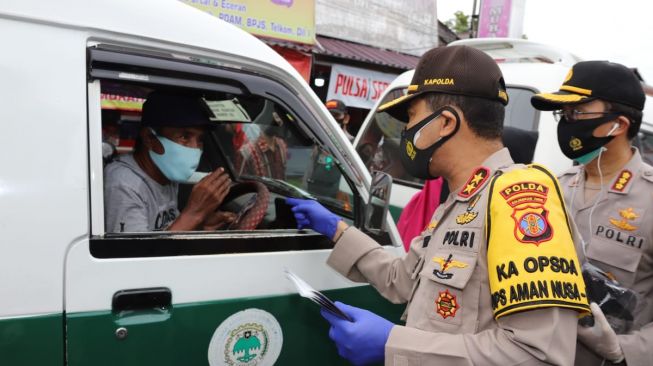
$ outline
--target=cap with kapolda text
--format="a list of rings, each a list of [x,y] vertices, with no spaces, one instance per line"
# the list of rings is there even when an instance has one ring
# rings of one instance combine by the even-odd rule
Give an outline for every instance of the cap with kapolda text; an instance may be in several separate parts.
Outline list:
[[[468,46],[448,46],[435,48],[428,51],[420,58],[410,85],[407,90],[407,94],[383,105],[379,108],[379,112],[387,112],[394,117],[402,121],[408,121],[407,110],[409,104],[407,102],[424,93],[438,93],[478,97],[498,101],[505,105],[509,102],[502,73],[495,61],[488,55],[482,51]]]

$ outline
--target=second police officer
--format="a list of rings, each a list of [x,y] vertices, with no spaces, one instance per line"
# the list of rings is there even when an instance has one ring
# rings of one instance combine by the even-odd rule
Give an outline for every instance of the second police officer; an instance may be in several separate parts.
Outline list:
[[[653,167],[643,162],[639,150],[631,145],[641,126],[645,96],[642,86],[633,71],[622,65],[605,61],[584,61],[573,65],[558,92],[537,94],[530,101],[536,109],[553,111],[558,120],[558,142],[564,154],[578,164],[560,176],[560,182],[570,214],[573,218],[583,239],[581,248],[590,263],[600,268],[626,288],[636,292],[638,304],[622,304],[631,309],[618,316],[632,321],[632,330],[618,335],[608,322],[603,309],[612,310],[603,292],[591,306],[595,324],[588,327],[579,325],[576,365],[601,365],[604,359],[614,363],[623,362],[630,366],[653,365],[653,304],[650,300],[653,290]]]

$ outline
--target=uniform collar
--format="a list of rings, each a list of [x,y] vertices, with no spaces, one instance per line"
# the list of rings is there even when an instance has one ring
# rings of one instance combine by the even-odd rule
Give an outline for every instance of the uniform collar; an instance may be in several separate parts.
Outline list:
[[[609,192],[613,193],[622,194],[628,194],[633,184],[635,176],[639,171],[642,164],[642,159],[638,149],[636,147],[632,147],[633,151],[633,155],[629,161],[621,170],[611,182]]]
[[[461,189],[457,193],[455,198],[459,201],[468,201],[484,188],[489,183],[491,177],[497,170],[508,167],[514,163],[507,148],[505,147],[491,155],[484,161],[482,165],[476,168]]]
[[[584,177],[584,171],[580,165],[576,165],[571,168],[564,173],[564,175],[573,175],[572,179],[568,181],[567,185],[570,187],[576,187],[583,183],[582,182]]]

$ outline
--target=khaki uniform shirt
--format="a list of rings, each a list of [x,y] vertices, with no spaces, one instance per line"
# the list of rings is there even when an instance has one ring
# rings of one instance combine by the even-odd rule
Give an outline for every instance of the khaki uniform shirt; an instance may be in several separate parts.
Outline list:
[[[488,277],[487,244],[485,237],[485,215],[491,178],[477,183],[473,190],[453,191],[445,202],[438,207],[431,223],[423,233],[412,241],[409,252],[402,259],[385,250],[370,238],[353,227],[346,230],[336,244],[328,261],[329,265],[351,280],[370,283],[385,297],[395,303],[408,303],[404,316],[405,326],[397,325],[393,327],[385,347],[385,365],[405,366],[410,365],[539,365],[543,364],[572,365],[574,357],[576,337],[577,311],[558,307],[541,308],[504,315],[495,320]],[[508,170],[520,167],[514,164],[507,149],[502,149],[489,157],[483,165],[492,177],[497,170]],[[450,261],[452,252],[456,260]],[[506,235],[515,235],[512,231]]]
[[[612,273],[621,284],[641,294],[647,303],[636,313],[634,321],[634,330],[628,334],[617,335],[628,366],[653,366],[653,179],[653,167],[643,162],[639,151],[635,149],[633,157],[615,178],[605,183],[604,192],[597,194],[590,202],[585,202],[584,188],[585,184],[585,174],[581,167],[574,167],[559,177],[568,208],[585,242],[586,257],[591,263],[608,272]],[[602,360],[579,342],[576,365],[601,365]],[[592,214],[590,227],[590,213],[596,201]]]

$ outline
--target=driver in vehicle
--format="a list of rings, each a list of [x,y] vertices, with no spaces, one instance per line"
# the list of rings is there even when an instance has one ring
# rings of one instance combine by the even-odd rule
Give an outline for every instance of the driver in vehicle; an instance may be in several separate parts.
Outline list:
[[[120,156],[105,167],[105,232],[185,231],[196,230],[215,230],[235,219],[235,213],[216,211],[230,190],[231,180],[223,168],[217,169],[198,182],[193,188],[185,208],[180,213],[177,202],[178,184],[187,181],[196,170],[202,154],[204,134],[212,127],[211,112],[205,102],[198,96],[180,93],[154,91],[148,95],[142,110],[141,128],[134,153]]]

